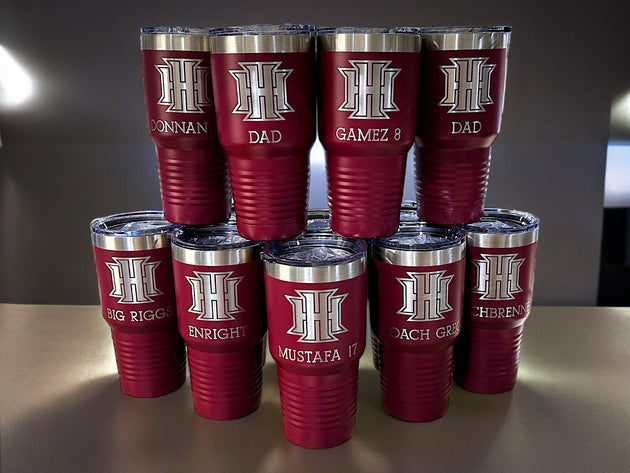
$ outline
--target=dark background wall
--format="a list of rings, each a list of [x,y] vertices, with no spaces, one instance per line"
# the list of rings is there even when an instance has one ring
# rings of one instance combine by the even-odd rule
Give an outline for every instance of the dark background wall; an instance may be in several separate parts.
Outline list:
[[[219,26],[239,24],[295,22],[323,25],[408,25],[415,26],[511,24],[514,28],[509,58],[508,79],[502,131],[494,147],[487,205],[532,211],[542,220],[537,272],[535,304],[589,305],[596,304],[603,208],[603,184],[612,100],[630,88],[630,46],[625,31],[630,12],[627,2],[606,0],[584,4],[563,0],[539,2],[472,1],[420,2],[414,0],[279,2],[230,1],[134,2],[116,0],[105,2],[4,0],[0,6],[0,41],[35,77],[35,97],[21,108],[0,109],[0,251],[0,302],[89,304],[98,302],[88,226],[91,218],[126,211],[160,207],[159,188],[153,148],[145,130],[139,27],[147,25]],[[325,203],[322,168],[314,166],[311,190],[311,207]],[[405,198],[413,198],[412,170],[409,166]]]

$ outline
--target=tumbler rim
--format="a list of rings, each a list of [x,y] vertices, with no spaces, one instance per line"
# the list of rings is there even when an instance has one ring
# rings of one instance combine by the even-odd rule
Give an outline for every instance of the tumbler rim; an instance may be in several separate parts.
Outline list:
[[[93,219],[90,224],[93,245],[98,248],[117,251],[136,251],[167,247],[169,243],[169,234],[175,225],[165,219],[162,211],[150,210],[121,213]],[[137,223],[153,223],[157,224],[149,228],[134,229],[130,224]]]
[[[326,27],[318,28],[317,33],[319,51],[342,52],[420,52],[422,43],[419,28],[409,27]]]
[[[363,240],[353,239],[340,236],[333,233],[307,233],[290,240],[270,242],[264,246],[261,257],[264,262],[265,273],[274,278],[291,282],[314,283],[321,283],[345,280],[354,278],[365,272],[367,268],[367,243]],[[299,250],[323,248],[333,248],[345,250],[347,254],[335,259],[318,261],[305,261],[298,258],[292,260],[290,256]]]
[[[141,28],[141,50],[187,51],[201,51],[206,52],[210,50],[209,29],[183,26],[146,26]]]
[[[466,231],[468,244],[476,247],[493,248],[505,248],[523,246],[537,242],[538,238],[540,218],[528,212],[510,209],[492,208],[486,208],[480,220],[463,226],[464,231]],[[506,225],[501,227],[494,227],[488,224],[493,222],[498,222]]]
[[[236,26],[210,29],[209,33],[210,39],[210,49],[212,54],[276,53],[312,52],[315,34],[315,26],[300,24],[258,24],[260,25]]]
[[[462,260],[465,254],[466,235],[462,228],[451,226],[443,226],[431,224],[424,222],[418,222],[414,224],[409,224],[400,228],[398,232],[389,237],[370,240],[370,254],[373,259],[394,265],[415,267],[422,266],[435,266],[453,263]],[[440,241],[426,241],[426,236],[431,236]],[[406,240],[407,244],[400,243],[401,237]],[[414,242],[414,238],[419,239]]]
[[[430,50],[473,50],[496,49],[508,49],[511,35],[512,27],[506,25],[502,26],[465,26],[443,27],[430,27],[420,28],[420,33],[422,40],[423,47]]]
[[[226,266],[246,263],[260,258],[261,242],[245,239],[238,234],[236,226],[228,224],[221,224],[198,227],[183,227],[175,229],[171,232],[172,255],[173,259],[181,263],[199,266]],[[216,236],[219,241],[221,237],[235,236],[237,241],[224,242],[217,241],[212,243],[211,239]],[[209,238],[207,242],[196,242],[191,240],[204,236]]]

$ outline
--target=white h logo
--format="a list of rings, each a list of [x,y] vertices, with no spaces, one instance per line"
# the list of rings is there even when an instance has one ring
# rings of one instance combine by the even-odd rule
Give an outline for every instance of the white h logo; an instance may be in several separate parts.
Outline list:
[[[196,277],[186,276],[187,281],[190,283],[192,294],[192,304],[188,311],[194,314],[198,314],[197,320],[208,321],[217,321],[234,320],[233,315],[244,310],[239,306],[237,288],[243,277],[231,277],[233,272],[201,272],[193,271]]]
[[[523,291],[519,284],[519,277],[520,269],[525,259],[516,259],[517,254],[494,255],[492,254],[481,254],[481,260],[472,260],[477,269],[477,276],[473,291],[475,293],[482,294],[479,300],[509,300],[514,299],[515,294]]]
[[[157,104],[167,106],[166,112],[187,113],[198,113],[203,112],[202,107],[211,105],[206,85],[208,76],[211,68],[200,66],[202,60],[198,59],[176,58],[163,58],[164,65],[155,65],[160,74],[162,94]]]
[[[112,290],[109,295],[115,297],[119,298],[118,303],[125,304],[137,304],[155,302],[151,297],[163,294],[156,286],[155,270],[161,261],[149,262],[150,256],[144,257],[113,257],[113,263],[105,263],[111,272],[112,282]]]
[[[439,320],[444,319],[443,313],[453,310],[448,301],[449,285],[455,275],[444,276],[445,270],[425,272],[407,272],[408,278],[397,278],[397,280],[403,287],[403,305],[396,313],[408,317],[407,321],[412,322],[420,321]]]
[[[293,309],[293,325],[287,333],[300,336],[298,341],[307,343],[330,342],[338,340],[337,335],[348,331],[341,323],[341,306],[348,294],[335,295],[338,289],[328,290],[295,290],[299,297],[284,295],[291,304]]]
[[[468,57],[466,58],[450,58],[452,65],[440,67],[445,76],[445,94],[439,105],[451,107],[447,113],[462,113],[485,112],[484,105],[489,105],[494,103],[490,95],[490,77],[497,64],[486,64],[488,57]]]
[[[337,110],[351,112],[348,118],[353,119],[390,119],[388,112],[400,111],[394,100],[394,80],[402,68],[387,68],[391,61],[384,60],[348,60],[352,68],[338,68],[345,81],[345,101]]]
[[[293,108],[287,102],[287,79],[294,69],[279,69],[282,61],[276,62],[239,62],[240,70],[230,70],[229,72],[236,81],[238,103],[231,113],[245,114],[244,121],[269,121],[284,120],[282,113],[294,112]]]

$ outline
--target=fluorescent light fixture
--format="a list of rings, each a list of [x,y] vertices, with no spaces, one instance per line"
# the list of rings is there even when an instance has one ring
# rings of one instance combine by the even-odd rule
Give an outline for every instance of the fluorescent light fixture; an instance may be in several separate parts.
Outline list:
[[[31,96],[34,90],[33,81],[29,74],[24,68],[10,53],[4,46],[0,45],[0,106],[11,108],[21,105],[27,101]]]

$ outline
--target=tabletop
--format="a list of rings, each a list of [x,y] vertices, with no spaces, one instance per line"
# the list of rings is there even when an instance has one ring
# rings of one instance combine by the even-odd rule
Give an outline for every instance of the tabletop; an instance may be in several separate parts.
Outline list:
[[[355,434],[348,442],[330,449],[310,450],[296,446],[284,438],[275,363],[269,355],[264,369],[262,403],[256,411],[243,419],[218,422],[200,417],[193,410],[189,382],[172,394],[150,399],[133,398],[120,392],[110,333],[98,306],[0,305],[0,347],[2,407],[0,428],[1,472],[25,472],[259,472],[460,472],[587,472],[630,472],[630,308],[568,307],[534,307],[526,323],[517,385],[510,392],[491,395],[475,394],[452,385],[450,408],[444,417],[429,423],[407,423],[386,415],[381,404],[378,374],[373,367],[369,345],[360,362]]]

